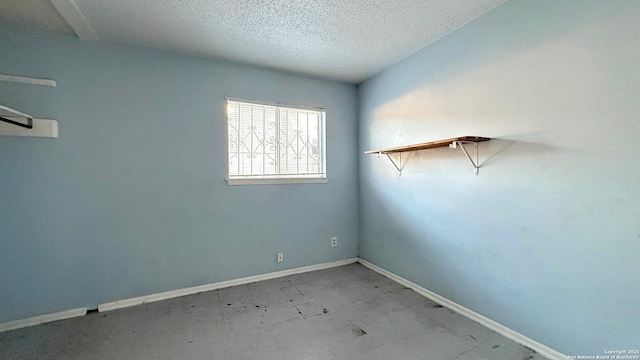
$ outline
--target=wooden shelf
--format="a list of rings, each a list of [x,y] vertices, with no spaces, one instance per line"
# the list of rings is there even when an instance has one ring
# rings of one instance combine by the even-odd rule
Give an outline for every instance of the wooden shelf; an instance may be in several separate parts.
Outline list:
[[[459,137],[416,144],[396,147],[365,151],[365,154],[381,154],[398,153],[410,151],[414,151],[433,148],[443,147],[447,147],[455,142],[474,142],[476,143],[490,140],[491,139],[486,137],[470,136],[462,136],[464,137]]]
[[[401,175],[402,169],[402,153],[404,152],[421,150],[442,147],[450,147],[455,149],[459,146],[473,166],[475,170],[475,174],[478,175],[479,168],[478,157],[478,147],[477,143],[491,140],[489,139],[491,138],[474,136],[462,136],[464,137],[459,137],[422,143],[404,146],[365,151],[365,154],[385,154]],[[475,162],[471,157],[463,145],[465,143],[474,143],[475,153]],[[397,154],[397,161],[392,158],[389,154]]]

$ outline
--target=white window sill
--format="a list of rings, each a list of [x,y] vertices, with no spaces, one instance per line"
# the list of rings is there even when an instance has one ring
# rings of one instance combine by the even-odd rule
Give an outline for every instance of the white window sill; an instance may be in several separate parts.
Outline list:
[[[288,184],[315,184],[328,183],[329,177],[325,177],[323,178],[274,178],[252,179],[226,179],[228,185],[265,185]]]

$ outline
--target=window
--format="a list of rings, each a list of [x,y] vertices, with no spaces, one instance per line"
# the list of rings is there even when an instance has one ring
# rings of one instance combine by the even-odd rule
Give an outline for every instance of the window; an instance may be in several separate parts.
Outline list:
[[[321,109],[276,104],[239,101],[227,99],[228,150],[228,185],[278,183],[314,183],[327,182],[325,148],[325,111]]]

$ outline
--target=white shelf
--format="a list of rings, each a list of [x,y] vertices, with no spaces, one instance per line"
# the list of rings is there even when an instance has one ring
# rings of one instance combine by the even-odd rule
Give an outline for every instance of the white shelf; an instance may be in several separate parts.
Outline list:
[[[33,127],[30,129],[4,122],[0,122],[0,136],[14,136],[35,137],[58,138],[58,123],[56,120],[46,119],[33,119],[32,123]]]

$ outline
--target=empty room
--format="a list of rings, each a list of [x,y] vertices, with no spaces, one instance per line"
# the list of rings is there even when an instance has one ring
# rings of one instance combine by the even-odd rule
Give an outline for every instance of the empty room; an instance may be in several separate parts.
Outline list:
[[[239,1],[223,0],[2,0],[0,10],[0,359],[279,359],[422,359],[445,360],[640,359],[640,1],[574,0]]]

